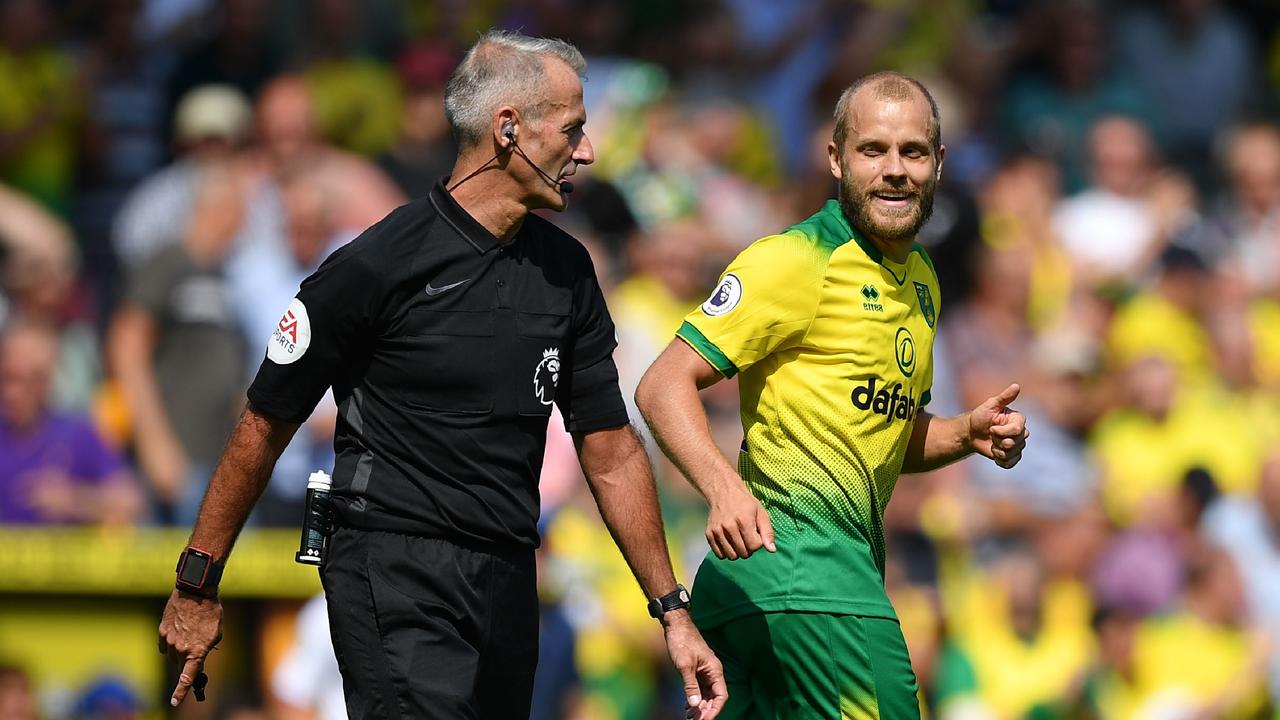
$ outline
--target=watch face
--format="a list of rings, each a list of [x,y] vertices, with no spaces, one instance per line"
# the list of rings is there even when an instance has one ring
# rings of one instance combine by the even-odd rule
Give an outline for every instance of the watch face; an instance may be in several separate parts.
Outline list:
[[[198,554],[189,551],[185,556],[185,560],[182,567],[179,577],[183,582],[194,586],[198,586],[202,584],[205,578],[209,562],[209,557]]]

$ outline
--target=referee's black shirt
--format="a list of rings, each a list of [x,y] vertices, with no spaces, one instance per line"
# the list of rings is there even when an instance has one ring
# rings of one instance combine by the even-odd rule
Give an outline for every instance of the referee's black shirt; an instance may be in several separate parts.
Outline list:
[[[270,418],[303,422],[331,385],[339,408],[335,442],[334,494],[341,524],[452,539],[463,544],[537,546],[538,482],[552,401],[559,406],[569,431],[588,431],[621,426],[628,422],[612,357],[616,335],[587,252],[577,241],[540,217],[529,215],[512,241],[504,247],[438,185],[431,193],[398,209],[332,255],[304,282],[270,341],[267,354],[247,394],[252,408]]]

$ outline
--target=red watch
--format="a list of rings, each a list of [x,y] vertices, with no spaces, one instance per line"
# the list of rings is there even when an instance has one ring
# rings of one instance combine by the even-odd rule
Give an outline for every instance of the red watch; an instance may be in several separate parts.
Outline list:
[[[188,546],[179,557],[176,569],[177,576],[175,585],[181,591],[207,598],[217,598],[218,587],[223,571],[223,565],[213,561],[211,554],[198,548]]]

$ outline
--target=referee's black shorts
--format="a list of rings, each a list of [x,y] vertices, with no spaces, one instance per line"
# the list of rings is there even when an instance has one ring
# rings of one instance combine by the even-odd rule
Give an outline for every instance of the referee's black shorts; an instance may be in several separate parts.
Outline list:
[[[538,621],[534,550],[488,552],[465,548],[444,540],[340,527],[332,534],[321,573],[327,600],[333,642],[342,676],[350,720],[375,720],[438,718],[453,720],[528,719],[537,657]]]

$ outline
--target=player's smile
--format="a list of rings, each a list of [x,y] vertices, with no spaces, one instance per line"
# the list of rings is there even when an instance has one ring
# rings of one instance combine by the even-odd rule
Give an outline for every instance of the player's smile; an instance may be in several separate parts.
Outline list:
[[[870,197],[881,209],[894,216],[901,216],[917,205],[917,193],[901,190],[879,190],[870,193]]]

